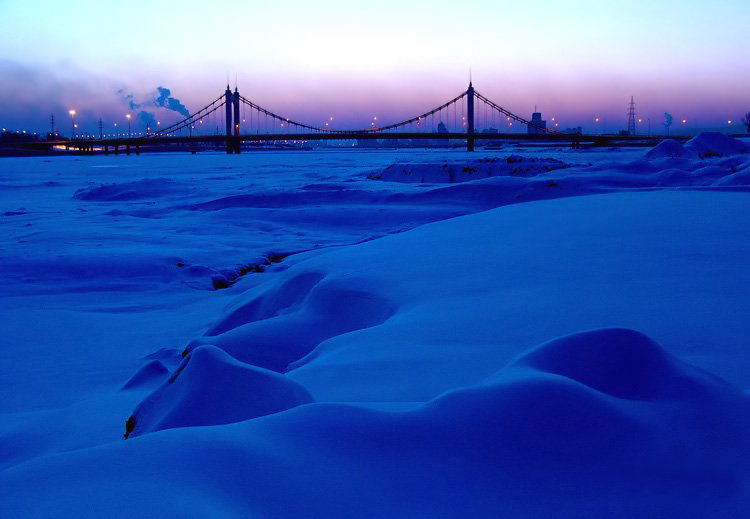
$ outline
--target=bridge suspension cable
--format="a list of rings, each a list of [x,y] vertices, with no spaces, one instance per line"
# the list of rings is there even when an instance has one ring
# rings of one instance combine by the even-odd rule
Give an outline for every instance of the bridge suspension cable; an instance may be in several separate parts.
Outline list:
[[[461,100],[467,95],[467,92],[463,92],[456,97],[434,109],[417,116],[411,118],[400,122],[370,129],[360,130],[364,133],[372,133],[383,132],[412,124],[416,122],[420,123],[422,119],[424,119]]]
[[[195,112],[188,117],[180,121],[162,129],[152,134],[153,137],[156,137],[170,135],[188,126],[191,126],[195,121],[206,117],[220,108],[225,105],[224,94],[201,109]]]
[[[448,107],[464,99],[467,93],[463,92],[456,97],[434,109],[413,117],[396,123],[370,128],[363,128],[355,130],[337,130],[319,127],[299,122],[279,115],[258,105],[241,95],[240,98],[243,104],[265,116],[277,120],[290,126],[294,126],[308,130],[317,132],[337,134],[360,133],[382,133],[409,125],[415,123],[421,125],[422,121]]]
[[[558,134],[557,131],[543,127],[516,115],[509,111],[501,107],[476,91],[473,93],[477,98],[488,105],[492,108],[513,120],[520,123],[536,129],[545,133]]]
[[[254,103],[241,95],[239,97],[241,101],[252,109],[264,114],[267,118],[269,116],[283,123],[314,131],[328,133],[348,133],[342,130],[335,130],[317,127],[295,121],[285,117],[280,116]]]
[[[417,131],[422,131],[423,127],[422,123],[429,125],[430,121],[434,133],[434,119],[435,113],[442,117],[442,110],[446,110],[448,124],[450,124],[450,108],[453,107],[453,132],[458,133],[466,131],[467,119],[467,99],[468,91],[464,91],[452,99],[433,109],[411,118],[387,125],[353,130],[344,130],[320,127],[299,122],[266,109],[244,97],[236,93],[243,106],[243,123],[246,119],[245,109],[250,108],[250,128],[253,127],[253,111],[257,112],[255,122],[260,131],[261,114],[265,119],[265,129],[268,134],[268,118],[281,124],[281,132],[286,124],[286,132],[292,127],[313,132],[335,134],[362,134],[385,133],[417,123]],[[195,122],[205,119],[227,104],[226,95],[221,95],[209,104],[180,121],[153,133],[151,137],[169,136],[189,126],[191,130]],[[475,90],[473,94],[475,98],[485,104],[484,115],[484,126],[487,127],[487,107],[509,119],[546,133],[555,134],[560,132],[538,125],[503,108]],[[481,120],[481,108],[474,111],[474,116]],[[461,118],[457,118],[460,104]]]

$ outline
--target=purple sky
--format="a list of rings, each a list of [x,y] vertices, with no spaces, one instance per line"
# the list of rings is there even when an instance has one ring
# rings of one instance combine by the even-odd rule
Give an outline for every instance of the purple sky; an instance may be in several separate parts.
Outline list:
[[[537,105],[549,122],[553,116],[562,127],[581,125],[594,132],[598,125],[610,132],[626,127],[629,96],[634,95],[639,117],[657,127],[666,111],[689,127],[722,126],[750,111],[750,64],[746,50],[746,22],[750,17],[748,0],[682,1],[634,1],[623,4],[586,0],[567,2],[470,1],[466,3],[386,0],[369,4],[337,1],[269,3],[229,1],[225,11],[201,2],[128,2],[127,7],[107,8],[100,3],[76,0],[40,11],[36,2],[0,2],[0,53],[0,119],[2,127],[42,132],[49,128],[49,115],[54,112],[64,131],[69,130],[69,109],[75,109],[81,130],[95,131],[100,116],[108,127],[125,124],[125,113],[133,113],[124,94],[129,94],[158,120],[175,121],[179,114],[153,105],[157,87],[166,87],[193,112],[220,95],[228,78],[234,87],[236,75],[242,95],[279,114],[317,125],[333,116],[337,128],[367,127],[374,115],[384,124],[429,110],[465,90],[471,68],[476,89],[505,108],[527,118]]]

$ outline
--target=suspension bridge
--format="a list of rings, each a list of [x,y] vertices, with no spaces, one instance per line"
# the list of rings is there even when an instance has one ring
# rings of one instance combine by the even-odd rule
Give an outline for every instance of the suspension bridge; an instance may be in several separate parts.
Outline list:
[[[174,124],[138,135],[129,134],[116,136],[55,141],[47,143],[85,152],[97,150],[118,154],[121,148],[127,154],[140,152],[141,147],[158,144],[191,143],[214,143],[226,148],[227,153],[241,153],[243,143],[327,141],[332,140],[397,140],[465,141],[467,151],[474,151],[476,141],[501,140],[523,140],[568,143],[574,148],[579,148],[582,144],[611,145],[615,143],[650,142],[664,138],[659,136],[613,135],[588,135],[564,133],[534,123],[509,111],[478,92],[470,81],[468,88],[455,97],[433,109],[399,122],[381,125],[374,118],[369,127],[357,129],[333,129],[329,121],[321,126],[300,122],[267,109],[241,95],[236,86],[233,92],[227,84],[226,91],[202,108]],[[497,128],[514,128],[532,129],[526,133],[512,132],[500,132]]]

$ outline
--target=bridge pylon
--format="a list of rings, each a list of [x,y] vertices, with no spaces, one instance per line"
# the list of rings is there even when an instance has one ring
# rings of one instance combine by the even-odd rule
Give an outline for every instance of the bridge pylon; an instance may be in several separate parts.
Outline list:
[[[228,84],[224,95],[226,131],[226,153],[230,154],[234,152],[233,137],[233,111],[234,97]]]
[[[234,93],[232,97],[233,111],[233,133],[234,137],[233,144],[234,153],[239,154],[241,149],[240,130],[240,95],[236,86]]]
[[[475,91],[471,81],[467,91],[467,152],[474,152],[474,97]]]

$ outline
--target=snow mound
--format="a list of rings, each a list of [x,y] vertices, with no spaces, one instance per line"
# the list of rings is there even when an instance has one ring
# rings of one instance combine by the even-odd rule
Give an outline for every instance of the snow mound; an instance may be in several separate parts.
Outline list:
[[[718,180],[715,184],[717,186],[750,186],[750,168],[745,168],[744,170],[740,170],[730,175],[728,175]]]
[[[122,389],[125,390],[150,386],[155,384],[168,374],[169,370],[165,367],[163,363],[158,360],[152,360],[140,369],[123,385]]]
[[[684,147],[687,150],[694,153],[701,158],[716,157],[720,157],[748,153],[750,150],[750,146],[746,143],[740,140],[726,135],[719,132],[704,132],[699,134],[686,143]]]
[[[164,361],[171,361],[178,357],[179,357],[179,350],[175,348],[160,348],[160,349],[145,356],[142,358],[151,360],[154,359]]]
[[[564,376],[602,393],[624,399],[650,401],[691,398],[700,393],[700,385],[696,381],[696,374],[646,336],[630,329],[600,329],[564,337],[544,344],[524,354],[510,364],[514,367],[526,367],[543,372]]]
[[[673,139],[665,139],[650,150],[645,155],[647,159],[668,158],[694,158],[697,156],[692,151],[687,149],[679,142]]]
[[[499,510],[511,517],[735,517],[749,506],[747,457],[750,453],[748,399],[739,390],[668,355],[655,342],[632,330],[607,329],[573,334],[536,347],[481,384],[451,391],[411,411],[387,412],[340,404],[311,404],[260,419],[219,427],[174,430],[128,442],[34,460],[0,474],[3,491],[0,513],[9,516],[52,510],[72,516],[94,517],[125,508],[131,516],[176,515],[205,515],[220,510],[232,516],[293,517],[369,516],[434,517],[496,517]],[[173,500],[171,489],[179,489],[185,499]],[[117,467],[117,484],[112,484],[112,467]]]
[[[470,424],[479,442],[497,442],[496,452],[550,465],[563,459],[571,470],[584,465],[589,467],[608,462],[622,465],[641,464],[642,477],[650,470],[657,470],[660,462],[670,466],[691,466],[694,471],[710,473],[714,462],[728,470],[732,467],[730,452],[736,447],[738,439],[748,449],[748,399],[742,392],[717,377],[682,362],[645,335],[629,329],[609,328],[578,333],[555,339],[527,351],[480,385],[450,392],[425,405],[426,409],[436,409],[443,418]],[[683,449],[687,460],[669,459]],[[708,456],[707,452],[723,453],[722,458]],[[680,430],[680,437],[673,436],[673,430]]]
[[[125,201],[156,198],[175,193],[183,188],[177,181],[166,178],[155,178],[153,179],[143,179],[131,182],[123,183],[102,184],[97,186],[78,189],[74,194],[73,198],[78,200],[93,201]]]
[[[241,421],[278,412],[314,401],[309,393],[300,385],[276,373],[241,363],[215,347],[203,346],[191,352],[167,381],[137,406],[126,425],[126,437],[135,436],[164,429],[192,426],[223,424]]]
[[[503,159],[497,158],[486,158],[463,162],[423,163],[396,163],[369,175],[370,179],[411,183],[458,183],[496,176],[516,175],[529,177],[552,171],[571,167],[571,165],[553,158],[526,157],[518,155],[512,155]]]
[[[190,206],[190,210],[201,211],[219,211],[234,208],[284,208],[288,207],[338,203],[345,199],[349,203],[372,203],[382,200],[383,196],[377,192],[343,188],[323,190],[312,190],[308,188],[297,189],[272,189],[250,194],[242,194],[223,197]]]
[[[210,344],[218,347],[243,362],[282,373],[293,362],[305,357],[326,339],[381,324],[388,320],[396,311],[395,305],[377,293],[376,283],[372,279],[330,276],[324,277],[316,271],[289,278],[280,285],[272,285],[259,294],[252,293],[249,301],[245,301],[212,328],[207,336],[193,340],[186,349],[186,353],[203,344]]]

